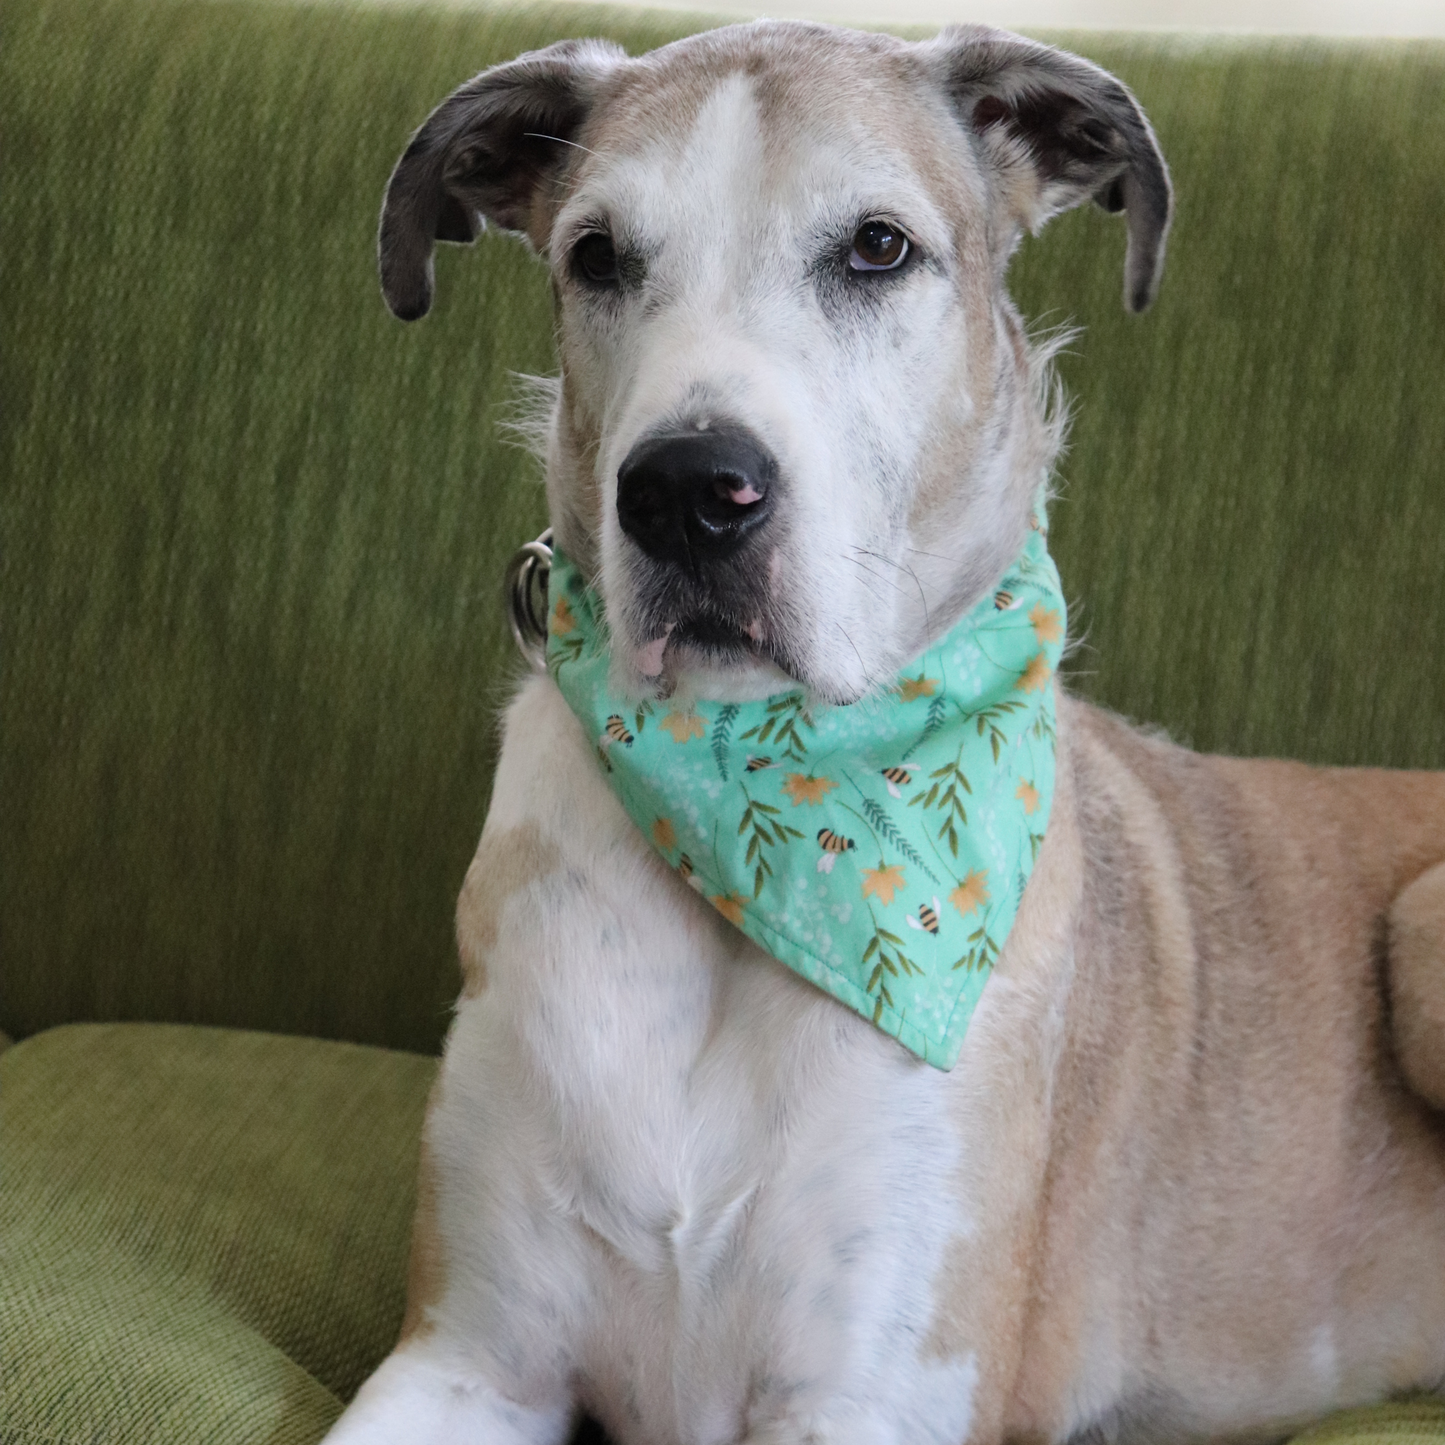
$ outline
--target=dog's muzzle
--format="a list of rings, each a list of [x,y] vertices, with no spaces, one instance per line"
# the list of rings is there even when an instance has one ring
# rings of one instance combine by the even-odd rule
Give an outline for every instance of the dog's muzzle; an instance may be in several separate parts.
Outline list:
[[[720,427],[650,435],[634,445],[618,470],[617,513],[622,530],[649,558],[685,569],[699,579],[704,565],[729,558],[766,522],[774,509],[778,465],[768,448],[743,428]]]

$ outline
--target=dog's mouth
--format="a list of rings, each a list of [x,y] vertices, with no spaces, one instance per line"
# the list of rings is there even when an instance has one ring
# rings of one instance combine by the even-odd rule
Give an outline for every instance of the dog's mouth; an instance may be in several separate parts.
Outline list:
[[[762,660],[781,664],[766,642],[761,617],[742,626],[733,619],[706,611],[686,614],[661,626],[653,625],[651,639],[637,647],[634,656],[637,669],[644,677],[660,677],[669,666],[700,661],[715,667],[733,665]]]
[[[728,700],[734,697],[730,674],[736,675],[737,698],[760,696],[759,683],[768,692],[802,686],[820,702],[843,706],[856,702],[867,689],[839,685],[819,676],[789,642],[786,627],[765,611],[755,608],[745,622],[718,610],[694,607],[663,623],[653,620],[641,632],[651,640],[634,646],[630,657],[638,676],[659,688],[661,696],[669,696],[684,674],[712,674],[703,695]]]
[[[704,614],[700,614],[683,620],[674,627],[670,639],[675,645],[690,647],[720,660],[733,659],[759,655],[764,652],[761,621],[753,623],[750,630],[745,630],[728,620]]]

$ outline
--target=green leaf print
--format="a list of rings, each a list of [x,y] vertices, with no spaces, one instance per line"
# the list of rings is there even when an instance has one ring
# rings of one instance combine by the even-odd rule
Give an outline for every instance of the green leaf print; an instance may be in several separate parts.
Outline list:
[[[942,696],[933,699],[929,704],[924,728],[916,741],[902,754],[901,761],[905,762],[944,725],[946,709],[946,698]]]
[[[912,864],[920,869],[935,883],[939,882],[937,876],[930,870],[922,857],[901,833],[881,805],[865,796],[862,802],[863,812],[867,820],[881,838],[885,840]]]
[[[752,740],[760,744],[773,740],[783,747],[783,756],[792,761],[804,762],[807,750],[799,726],[806,726],[810,732],[814,729],[814,723],[806,708],[806,699],[802,693],[791,693],[767,703],[767,715],[763,721],[741,734],[741,740]]]
[[[752,798],[744,787],[743,792],[747,805],[741,817],[737,831],[739,837],[751,831],[744,858],[744,866],[754,865],[754,899],[760,895],[766,879],[773,876],[773,869],[767,851],[778,845],[786,845],[790,838],[800,840],[806,835],[780,820],[780,808]]]
[[[1027,704],[1017,698],[1000,702],[965,715],[975,719],[978,737],[989,736],[994,763],[998,762],[1002,746],[1008,739],[999,724],[1002,717],[1007,714],[1027,710]]]
[[[929,774],[930,784],[926,790],[920,790],[909,802],[908,806],[921,805],[924,810],[935,809],[942,813],[942,820],[938,823],[936,837],[948,844],[953,857],[958,857],[958,829],[967,827],[968,817],[963,795],[972,793],[972,788],[961,766],[963,743],[961,743],[953,761],[938,768]]]
[[[581,657],[585,647],[585,641],[582,635],[578,634],[559,639],[553,638],[549,641],[548,658],[548,667],[556,680],[561,665],[576,663]]]
[[[888,988],[888,979],[922,977],[924,972],[903,950],[904,940],[894,933],[878,924],[876,915],[872,915],[875,931],[860,960],[864,965],[876,959],[864,990],[876,999],[873,1018],[876,1023],[883,1006],[895,1008],[893,998]]]
[[[998,958],[999,947],[984,924],[967,937],[968,949],[962,957],[952,965],[953,971],[964,970],[970,972],[980,969],[991,968]]]
[[[727,751],[733,726],[740,709],[738,704],[725,704],[720,710],[712,730],[711,745],[712,753],[721,781],[728,782]]]

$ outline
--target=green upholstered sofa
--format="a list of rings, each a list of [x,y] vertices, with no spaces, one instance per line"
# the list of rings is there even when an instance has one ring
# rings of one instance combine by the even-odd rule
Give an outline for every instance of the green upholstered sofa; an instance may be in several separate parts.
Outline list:
[[[643,49],[701,23],[688,17],[588,7],[421,9],[225,0],[5,0],[0,9],[0,512],[0,1028],[17,1041],[0,1058],[0,1438],[10,1444],[315,1441],[390,1343],[400,1319],[417,1128],[456,986],[451,907],[487,805],[498,709],[517,670],[498,596],[506,556],[545,522],[536,467],[504,435],[514,373],[551,367],[549,296],[538,263],[502,236],[439,257],[439,308],[411,329],[386,315],[373,278],[373,224],[388,168],[430,105],[479,67],[567,34],[605,33]],[[1061,365],[1079,408],[1053,537],[1084,644],[1073,663],[1077,688],[1201,747],[1350,763],[1445,767],[1445,47],[1087,35],[1060,38],[1125,77],[1153,117],[1178,181],[1179,214],[1159,305],[1140,319],[1120,308],[1121,227],[1095,210],[1063,217],[1016,259],[1014,288],[1031,318],[1086,328]],[[1421,1402],[1331,1423],[1333,1437],[1445,1440],[1445,1409]]]

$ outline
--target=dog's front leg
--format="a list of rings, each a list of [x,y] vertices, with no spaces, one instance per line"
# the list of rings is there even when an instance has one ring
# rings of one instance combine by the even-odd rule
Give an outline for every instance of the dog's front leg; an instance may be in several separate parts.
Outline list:
[[[365,1384],[326,1442],[331,1445],[561,1445],[576,1410],[571,1382],[570,1325],[585,1286],[570,1234],[521,1165],[535,1145],[535,1124],[499,1072],[475,1067],[491,1023],[475,1000],[463,999],[430,1104],[423,1141],[406,1315],[399,1344]]]
[[[326,1442],[332,1445],[561,1445],[574,1415],[572,1343],[589,1290],[575,1231],[558,1213],[534,1162],[549,1148],[544,1123],[519,1086],[499,1012],[480,998],[463,996],[430,1102],[423,1137],[405,1316],[399,1344],[365,1384]]]
[[[650,856],[600,778],[597,757],[549,680],[529,682],[511,710],[487,823],[459,902],[457,934],[465,983],[425,1122],[406,1313],[400,1344],[365,1385],[328,1440],[330,1445],[461,1445],[559,1445],[574,1415],[580,1348],[609,1321],[597,1298],[598,1261],[612,1258],[601,1237],[632,1238],[631,1197],[615,1212],[611,1186],[617,1173],[617,1129],[649,1135],[649,1100],[673,1098],[676,1088],[654,1088],[644,1066],[654,1057],[637,1033],[658,1039],[646,1002],[675,1022],[680,1010],[666,980],[675,969],[665,948],[657,958],[630,932],[629,911],[649,919],[680,886]],[[632,976],[646,964],[663,978],[634,1008]],[[707,990],[693,988],[697,1032],[706,1030]],[[658,1166],[637,1171],[644,1193]]]

